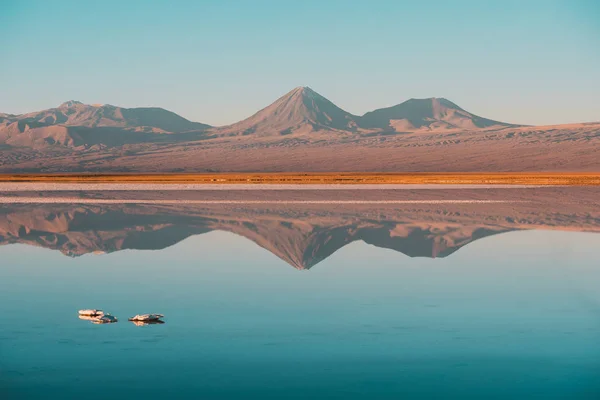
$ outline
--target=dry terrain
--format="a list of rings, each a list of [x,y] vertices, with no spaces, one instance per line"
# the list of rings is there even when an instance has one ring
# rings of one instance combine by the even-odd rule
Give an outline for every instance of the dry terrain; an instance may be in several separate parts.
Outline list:
[[[215,185],[279,185],[283,184],[318,185],[346,184],[357,185],[417,185],[430,184],[459,185],[575,185],[579,186],[600,185],[600,173],[410,173],[406,174],[390,173],[283,173],[189,174],[174,173],[172,174],[14,174],[0,174],[0,182],[9,183],[78,183],[91,185],[81,187],[93,190],[93,184],[147,184],[143,188],[149,190],[154,189],[151,185],[171,184],[176,185]]]
[[[190,121],[162,108],[125,108],[108,105],[89,105],[71,101],[54,108],[20,115],[0,114],[0,173],[59,173],[63,172],[138,173],[283,172],[512,172],[600,172],[600,122],[549,126],[522,126],[480,117],[443,98],[411,99],[397,105],[368,112],[361,116],[348,113],[311,89],[303,87],[294,89],[247,119],[230,125],[218,127]]]

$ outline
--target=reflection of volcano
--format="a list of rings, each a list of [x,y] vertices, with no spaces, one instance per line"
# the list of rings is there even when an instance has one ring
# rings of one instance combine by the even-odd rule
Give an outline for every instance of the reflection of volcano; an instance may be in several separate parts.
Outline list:
[[[352,241],[361,241],[378,247],[391,249],[413,257],[446,257],[474,240],[499,233],[523,229],[559,229],[600,231],[599,216],[584,212],[562,213],[560,204],[554,209],[539,210],[536,205],[525,204],[518,206],[512,205],[504,209],[496,205],[488,205],[475,208],[470,205],[418,206],[414,205],[372,208],[356,207],[316,207],[297,205],[278,208],[213,205],[207,206],[174,205],[170,206],[146,205],[85,205],[74,206],[62,204],[0,206],[0,244],[22,243],[58,250],[69,256],[77,256],[89,253],[107,253],[127,249],[162,249],[177,243],[190,236],[217,230],[230,232],[249,239],[298,269],[309,269]]]
[[[267,237],[255,236],[250,238],[297,269],[308,269],[325,259],[344,246],[352,242],[361,240],[376,247],[392,249],[411,257],[443,257],[453,253],[461,247],[478,238],[506,231],[501,229],[495,230],[491,229],[454,226],[432,227],[426,224],[422,226],[408,225],[399,225],[391,221],[374,222],[370,221],[365,221],[361,224],[327,227],[314,227],[303,235],[295,232],[288,232],[287,237],[281,233],[272,239]],[[296,227],[290,226],[290,230]]]

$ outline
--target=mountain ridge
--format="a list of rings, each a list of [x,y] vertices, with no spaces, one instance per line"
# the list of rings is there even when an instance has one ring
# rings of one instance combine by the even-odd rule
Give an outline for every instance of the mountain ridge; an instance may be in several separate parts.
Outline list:
[[[310,88],[305,86],[295,88],[279,98],[274,102],[246,119],[233,124],[217,128],[217,132],[221,131],[225,133],[236,132],[244,134],[256,133],[260,134],[271,133],[286,135],[298,132],[303,133],[322,130],[331,130],[357,132],[358,125],[355,120],[359,118],[343,110],[327,99]]]
[[[473,130],[494,127],[516,127],[516,125],[484,118],[466,111],[454,103],[444,98],[433,97],[420,99],[412,98],[399,104],[365,113],[361,118],[364,125],[382,128],[391,128],[397,131],[401,130],[412,131],[422,129],[432,130],[439,129],[462,129]]]
[[[210,128],[210,125],[190,121],[173,112],[157,107],[144,107],[128,108],[104,104],[89,105],[75,100],[69,100],[53,108],[16,115],[0,113],[0,118],[4,119],[10,123],[19,122],[20,128],[27,124],[31,126],[29,128],[56,125],[92,127],[113,127],[128,128],[145,127],[156,128],[168,132],[180,132]]]
[[[432,129],[479,129],[494,126],[502,127],[517,126],[480,117],[470,113],[444,98],[410,99],[394,106],[373,110],[361,116],[347,112],[326,98],[307,86],[300,86],[293,89],[262,109],[245,119],[225,126],[212,126],[204,123],[190,121],[173,112],[157,107],[144,107],[128,108],[104,104],[89,105],[75,100],[69,100],[54,108],[21,114],[0,113],[0,141],[2,141],[2,131],[10,130],[15,134],[31,129],[57,125],[71,127],[101,128],[105,127],[129,129],[142,128],[155,133],[179,133],[193,131],[209,131],[214,136],[236,136],[259,135],[257,136],[300,134],[321,131],[332,131],[355,134],[366,133],[373,134],[380,130],[413,131],[425,128]],[[409,107],[416,102],[428,102],[432,104],[430,113],[423,112],[427,106]],[[451,114],[452,121],[444,121],[447,113]],[[404,119],[406,123],[397,123]],[[456,123],[456,119],[461,119],[460,123]],[[476,120],[468,123],[469,119]]]
[[[411,99],[394,106],[377,109],[360,116],[345,111],[309,87],[297,87],[249,117],[233,124],[217,127],[190,121],[162,108],[125,108],[109,105],[86,105],[72,99],[55,108],[20,115],[0,114],[0,171],[7,173],[102,172],[335,172],[424,172],[597,171],[599,166],[597,152],[600,147],[600,123],[558,125],[541,127],[517,125],[488,119],[469,112],[445,98]]]

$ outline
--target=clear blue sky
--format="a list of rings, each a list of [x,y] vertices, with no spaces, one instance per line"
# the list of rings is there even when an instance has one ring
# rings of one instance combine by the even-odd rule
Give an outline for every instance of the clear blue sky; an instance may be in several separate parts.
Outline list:
[[[445,97],[481,116],[518,123],[545,124],[600,120],[600,2],[595,0],[563,0],[495,1],[471,0],[441,1],[359,0],[247,1],[59,1],[2,0],[0,8],[0,112],[19,113],[52,107],[68,99],[125,106],[161,106],[196,121],[219,125],[245,118],[296,86],[309,86],[351,113],[361,114],[376,108],[392,105],[413,97]]]

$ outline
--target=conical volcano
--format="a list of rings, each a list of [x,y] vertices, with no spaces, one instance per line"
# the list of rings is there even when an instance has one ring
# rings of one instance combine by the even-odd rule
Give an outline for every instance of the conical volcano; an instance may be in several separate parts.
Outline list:
[[[358,130],[357,117],[343,110],[324,97],[307,87],[297,87],[283,96],[267,107],[248,118],[235,124],[220,128],[220,132],[231,135],[238,134],[242,135],[255,134],[261,136],[285,135],[296,133],[308,133],[320,131],[339,131],[352,132]]]

